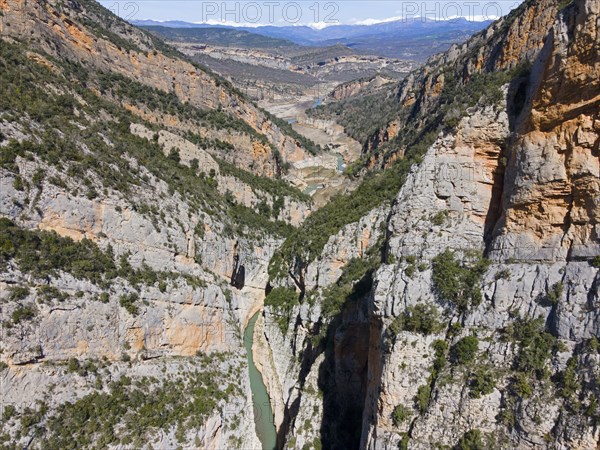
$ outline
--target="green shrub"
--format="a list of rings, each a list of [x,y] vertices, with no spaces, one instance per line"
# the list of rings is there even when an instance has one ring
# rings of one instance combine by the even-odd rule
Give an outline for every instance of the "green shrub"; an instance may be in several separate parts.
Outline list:
[[[425,413],[428,407],[431,395],[431,388],[429,384],[419,386],[415,400],[417,407],[421,414]]]
[[[32,177],[32,181],[33,185],[39,189],[43,188],[42,187],[43,182],[45,178],[45,171],[42,169],[37,169],[34,173]]]
[[[474,360],[478,350],[478,346],[479,342],[475,336],[468,336],[461,339],[455,344],[452,346],[451,353],[453,361],[459,364],[466,364],[470,363]]]
[[[14,179],[13,184],[14,189],[18,190],[19,191],[23,191],[26,189],[26,185],[23,179],[23,178],[18,175],[16,175]]]
[[[552,305],[557,305],[560,298],[561,298],[564,288],[564,286],[562,282],[558,282],[551,286],[546,295],[546,298],[548,302]]]
[[[432,224],[437,225],[435,226],[440,226],[444,224],[448,216],[448,211],[441,211],[434,215],[431,220]]]
[[[439,319],[439,313],[435,306],[420,304],[414,306],[410,306],[400,315],[396,317],[390,325],[390,330],[395,337],[401,331],[407,331],[427,335],[439,332],[443,329],[443,325]]]
[[[392,418],[393,424],[397,427],[399,426],[411,416],[412,412],[410,408],[400,404],[395,407],[392,413]]]
[[[13,324],[18,324],[24,321],[29,321],[35,317],[36,311],[33,306],[29,305],[23,305],[25,306],[20,306],[12,312],[11,316]]]
[[[593,353],[597,353],[600,349],[600,343],[597,337],[593,336],[587,341],[586,346],[586,350],[589,352]]]
[[[594,267],[600,268],[600,255],[597,256],[591,260],[591,265]]]
[[[581,387],[581,386],[578,380],[577,365],[577,361],[575,357],[572,357],[568,360],[566,369],[561,373],[559,377],[559,381],[560,391],[563,398],[567,399],[571,399],[575,394]]]
[[[134,293],[126,294],[122,295],[119,300],[119,304],[128,311],[131,315],[135,316],[139,313],[138,307],[136,304],[137,300],[139,300],[139,297],[137,293],[133,292]]]
[[[167,157],[176,163],[180,163],[181,159],[180,156],[179,149],[175,148],[171,148]]]
[[[446,341],[438,339],[432,343],[432,347],[434,350],[434,358],[433,369],[431,375],[431,379],[435,379],[446,366],[446,354],[448,350],[448,344]]]
[[[3,412],[2,417],[3,422],[7,422],[8,421],[12,418],[16,416],[17,412],[15,406],[11,404],[7,404],[3,406],[5,407]]]
[[[398,449],[401,450],[408,450],[408,445],[410,438],[408,433],[401,433],[401,440],[398,444]]]
[[[70,358],[68,362],[68,371],[71,372],[75,372],[79,371],[80,367],[80,364],[77,358]]]
[[[514,365],[515,370],[529,374],[535,375],[539,378],[546,376],[545,366],[557,344],[557,339],[545,330],[544,319],[542,317],[532,320],[527,320],[519,318],[505,329],[504,333],[507,338],[512,341],[518,343],[519,349]]]
[[[523,373],[516,373],[512,379],[509,389],[509,393],[513,396],[522,399],[526,399],[530,397],[533,392],[533,389],[530,381],[527,375]]]
[[[506,269],[503,269],[495,274],[495,280],[497,280],[504,279],[509,280],[511,275],[510,270]]]
[[[474,430],[470,430],[463,435],[454,448],[454,450],[487,450],[488,448],[483,441],[481,431],[477,429],[472,429]]]
[[[25,298],[29,295],[30,289],[26,286],[12,286],[8,288],[9,294],[9,299],[13,301],[16,301],[21,300]]]
[[[489,370],[483,367],[478,367],[476,370],[470,373],[468,382],[470,398],[480,398],[483,396],[491,394],[495,388],[496,382],[494,374]]]
[[[481,278],[489,266],[489,261],[482,257],[478,257],[469,262],[460,263],[454,252],[448,249],[434,258],[432,268],[432,278],[435,291],[441,299],[450,303],[463,312],[467,311],[470,307],[475,307],[481,304],[482,296],[480,288]]]

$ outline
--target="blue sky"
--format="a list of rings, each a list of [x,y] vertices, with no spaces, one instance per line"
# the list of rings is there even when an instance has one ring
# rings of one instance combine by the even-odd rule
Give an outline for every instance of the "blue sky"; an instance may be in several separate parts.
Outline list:
[[[439,20],[450,20],[457,17],[464,17],[470,20],[493,20],[515,8],[523,0],[497,1],[391,1],[383,0],[363,1],[353,0],[331,1],[293,1],[265,0],[247,1],[155,0],[100,0],[100,3],[127,20],[140,20],[149,19],[162,21],[173,20],[202,23],[252,26],[265,25],[311,25],[317,28],[338,24],[370,24],[395,19],[421,17]]]

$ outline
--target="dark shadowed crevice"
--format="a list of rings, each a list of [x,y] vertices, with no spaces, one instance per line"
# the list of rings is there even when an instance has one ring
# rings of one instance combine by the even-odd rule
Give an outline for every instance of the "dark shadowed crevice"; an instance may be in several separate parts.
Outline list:
[[[319,369],[318,383],[319,389],[323,394],[323,419],[320,430],[321,441],[323,449],[342,450],[352,450],[360,447],[363,424],[363,417],[368,379],[370,331],[367,303],[373,284],[373,272],[369,270],[361,280],[356,283],[353,292],[348,296],[339,313],[329,323],[323,342],[325,358]]]

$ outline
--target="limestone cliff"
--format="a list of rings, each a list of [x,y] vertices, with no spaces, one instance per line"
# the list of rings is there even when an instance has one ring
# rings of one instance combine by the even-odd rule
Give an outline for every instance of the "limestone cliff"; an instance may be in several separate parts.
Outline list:
[[[486,29],[478,33],[461,45],[453,45],[447,52],[433,57],[421,68],[409,75],[396,89],[390,90],[385,101],[394,105],[397,112],[365,142],[363,149],[367,157],[371,158],[371,165],[384,165],[395,154],[402,151],[410,142],[406,137],[411,136],[415,129],[423,128],[430,129],[434,125],[432,119],[439,115],[440,110],[455,94],[455,85],[459,89],[472,83],[476,76],[514,69],[528,62],[533,61],[543,46],[545,38],[553,24],[558,10],[558,3],[554,1],[526,1],[508,15],[500,19]],[[384,151],[372,152],[388,143]],[[446,116],[449,111],[443,111]]]
[[[394,167],[410,156],[414,162],[391,207],[383,205],[338,231],[313,259],[304,252],[288,253],[287,277],[273,270],[271,284],[296,289],[298,298],[285,306],[267,296],[265,334],[274,355],[269,374],[277,388],[273,395],[281,405],[280,437],[285,449],[302,447],[390,449],[395,448],[597,448],[600,442],[598,427],[599,334],[598,307],[600,288],[598,219],[600,136],[598,127],[599,1],[577,0],[560,11],[554,2],[529,2],[464,45],[434,58],[426,67],[410,76],[398,92],[399,114],[377,138],[380,144],[386,136],[427,135],[428,116],[440,104],[434,99],[444,91],[454,96],[443,110],[443,122],[416,160],[414,148],[388,145],[375,152],[370,164]],[[453,108],[466,91],[480,94],[455,117]],[[363,253],[356,251],[356,234],[362,232],[373,237]],[[451,71],[461,75],[457,85],[464,90],[447,90]],[[483,82],[488,94],[473,86]],[[303,248],[296,241],[285,249]]]
[[[259,448],[253,408],[241,333],[252,314],[262,311],[255,328],[254,355],[271,398],[279,448],[383,449],[400,448],[598,448],[600,444],[600,229],[600,115],[600,0],[577,0],[566,6],[552,0],[529,1],[461,46],[455,46],[409,76],[385,101],[392,114],[366,144],[360,185],[314,212],[307,197],[283,181],[266,178],[281,170],[283,160],[305,159],[305,151],[270,118],[221,81],[144,33],[120,21],[88,1],[2,1],[0,128],[0,304],[2,315],[1,379],[4,390],[0,442],[8,448]],[[112,22],[100,28],[99,17]]]
[[[0,274],[2,417],[2,446],[8,448],[259,448],[242,333],[250,317],[262,307],[269,259],[286,234],[311,214],[311,199],[274,176],[286,158],[302,157],[306,151],[262,112],[213,75],[185,60],[171,49],[113,16],[94,2],[55,2],[3,1],[1,7],[0,65],[2,70],[0,115]]]
[[[271,176],[277,172],[278,161],[268,145],[265,159],[257,158],[253,151],[256,147],[257,140],[264,139],[278,151],[285,161],[299,161],[308,153],[297,135],[291,136],[289,131],[284,130],[266,113],[247,100],[226,81],[185,59],[182,55],[150,35],[124,22],[92,0],[84,0],[77,2],[10,0],[3,0],[0,5],[3,14],[0,20],[0,34],[17,38],[55,57],[79,62],[91,70],[112,72],[167,93],[172,93],[182,102],[203,109],[221,110],[244,122],[252,132],[244,139],[235,139],[238,133],[219,133],[219,124],[203,131],[205,137],[224,140],[234,146],[240,167],[253,167],[256,173]],[[164,124],[166,116],[138,109],[135,104],[128,106],[136,114]],[[186,130],[190,127],[189,118],[170,116],[170,126]],[[137,100],[120,98],[123,103]]]

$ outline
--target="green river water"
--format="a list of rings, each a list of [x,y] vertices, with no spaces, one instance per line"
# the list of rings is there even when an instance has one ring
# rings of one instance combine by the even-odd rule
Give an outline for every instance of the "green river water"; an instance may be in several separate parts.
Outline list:
[[[252,348],[255,324],[261,312],[257,312],[250,320],[244,332],[244,344],[246,349],[249,369],[250,387],[251,387],[254,413],[255,418],[256,432],[262,444],[262,450],[275,450],[277,437],[274,422],[272,409],[269,397],[261,375],[254,363]]]

